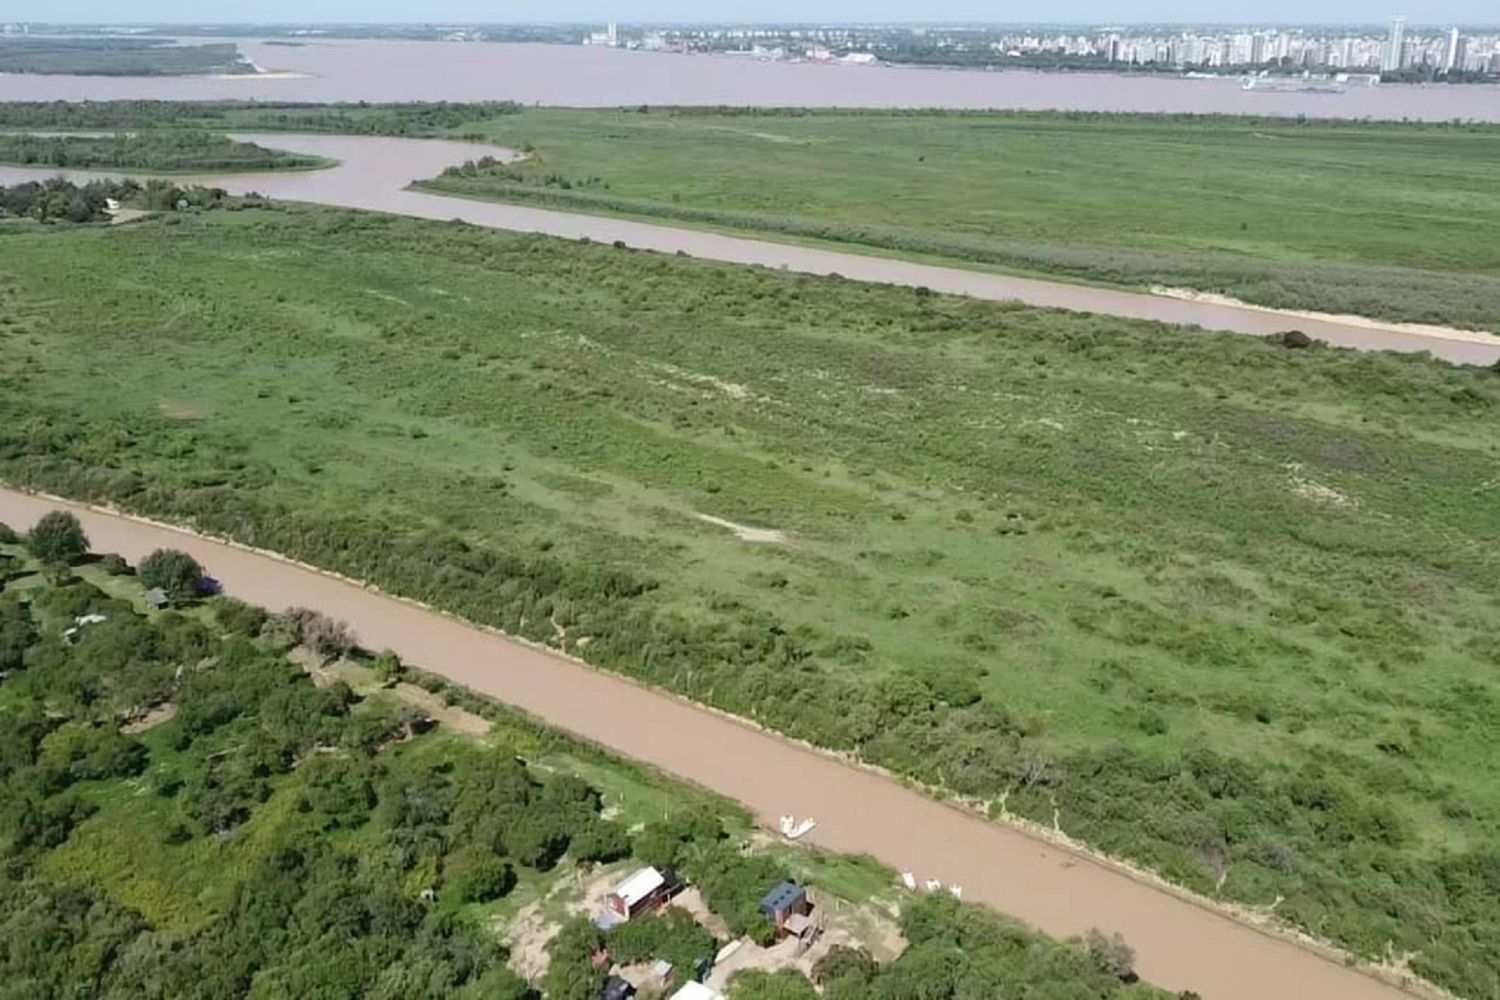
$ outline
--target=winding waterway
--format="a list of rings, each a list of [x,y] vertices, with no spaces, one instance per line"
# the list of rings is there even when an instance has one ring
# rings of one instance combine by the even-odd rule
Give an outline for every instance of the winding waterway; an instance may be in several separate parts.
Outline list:
[[[1397,1000],[1407,993],[1317,952],[1234,919],[1151,882],[1016,829],[940,803],[889,779],[659,691],[287,560],[136,519],[0,488],[0,522],[24,530],[49,510],[67,506],[78,514],[97,552],[117,552],[134,562],[160,546],[189,551],[232,595],[274,609],[305,605],[349,622],[366,648],[390,648],[410,662],[526,711],[560,728],[738,800],[770,828],[782,813],[816,817],[818,826],[809,839],[830,850],[871,855],[893,867],[964,888],[964,898],[986,903],[1061,939],[1095,928],[1122,932],[1138,955],[1137,969],[1146,980],[1171,990],[1194,990],[1209,1000]]]
[[[339,165],[329,169],[179,179],[219,186],[237,194],[254,190],[274,198],[385,212],[434,220],[459,220],[481,226],[603,242],[721,261],[823,275],[834,274],[861,281],[926,287],[941,292],[992,300],[1018,300],[1029,304],[1265,336],[1294,328],[1332,344],[1369,350],[1426,351],[1453,362],[1488,365],[1500,360],[1500,336],[1424,333],[1396,324],[1319,317],[1267,309],[995,274],[636,221],[469,200],[405,189],[412,181],[432,177],[451,164],[506,153],[493,147],[457,141],[289,134],[238,134],[236,138],[290,151],[338,159]],[[0,167],[0,185],[55,175],[56,169]],[[79,179],[102,175],[87,171],[63,171]]]

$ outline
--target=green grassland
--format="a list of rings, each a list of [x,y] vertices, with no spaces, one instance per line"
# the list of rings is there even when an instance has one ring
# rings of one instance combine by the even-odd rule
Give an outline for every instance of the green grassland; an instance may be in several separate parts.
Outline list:
[[[0,72],[11,73],[128,76],[170,76],[252,72],[251,68],[241,57],[235,43],[176,45],[165,39],[124,38],[8,37],[0,39]]]
[[[231,139],[225,135],[203,131],[165,130],[122,133],[107,136],[87,135],[0,133],[0,163],[73,169],[98,168],[142,170],[156,173],[306,169],[331,165],[327,159],[289,153]]]
[[[1052,825],[1200,891],[1259,906],[1369,957],[1411,953],[1417,971],[1473,998],[1500,990],[1500,788],[1492,779],[1500,717],[1496,468],[1500,377],[1419,357],[1287,349],[1254,339],[990,303],[404,219],[301,209],[203,213],[108,229],[6,229],[0,240],[0,478],[188,523],[330,567],[541,642],[555,643],[616,669],[1007,812]],[[783,542],[749,543],[698,514],[785,533]]]
[[[423,187],[455,194],[843,242],[1132,287],[1175,286],[1227,294],[1260,304],[1500,330],[1500,243],[1492,237],[1500,220],[1500,130],[1255,120],[1015,114],[789,113],[527,109],[459,129],[532,154],[525,164],[455,169]]]

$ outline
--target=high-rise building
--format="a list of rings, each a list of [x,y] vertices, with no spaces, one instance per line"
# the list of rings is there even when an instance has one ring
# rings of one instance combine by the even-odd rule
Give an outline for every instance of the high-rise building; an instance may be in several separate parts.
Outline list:
[[[1406,20],[1405,16],[1396,16],[1391,19],[1386,45],[1382,54],[1381,67],[1382,72],[1390,72],[1398,70],[1402,67],[1404,48],[1404,31]]]
[[[1462,40],[1460,32],[1456,26],[1449,30],[1442,66],[1443,72],[1448,72],[1458,68],[1462,69],[1460,51]]]
[[[613,21],[608,23],[607,28],[607,44],[611,47],[617,47],[619,43],[617,24]]]

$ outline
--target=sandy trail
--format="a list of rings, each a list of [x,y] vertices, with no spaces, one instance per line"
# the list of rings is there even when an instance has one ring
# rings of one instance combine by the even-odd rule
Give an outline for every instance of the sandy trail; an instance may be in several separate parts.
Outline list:
[[[666,694],[283,559],[140,520],[0,489],[0,521],[24,530],[46,511],[66,506],[78,513],[97,552],[118,552],[134,562],[157,547],[171,546],[190,552],[235,596],[274,609],[301,604],[348,621],[367,648],[392,648],[405,659],[625,755],[638,759],[743,802],[770,828],[784,812],[818,818],[811,840],[830,850],[871,855],[896,868],[964,887],[965,898],[989,904],[1059,938],[1078,935],[1093,927],[1122,932],[1139,954],[1138,970],[1145,979],[1173,990],[1195,990],[1210,1000],[1391,1000],[1408,994],[1303,946],[1246,925],[1173,892],[1020,831],[934,801],[891,780]]]
[[[1500,336],[1465,337],[1463,331],[1411,327],[1362,318],[1353,323],[1340,317],[1279,311],[1207,297],[1187,298],[1080,285],[920,263],[664,225],[515,205],[475,201],[405,189],[412,181],[437,176],[445,167],[486,156],[516,158],[519,154],[496,147],[457,141],[326,135],[237,133],[235,138],[265,146],[339,161],[337,166],[323,170],[173,178],[178,182],[220,186],[233,193],[259,192],[276,199],[309,202],[438,220],[459,220],[479,226],[600,242],[737,264],[754,265],[816,275],[838,274],[859,281],[915,287],[987,300],[1013,300],[1035,305],[1263,336],[1294,328],[1332,344],[1368,350],[1423,351],[1456,363],[1487,365],[1500,360]],[[0,185],[64,174],[78,178],[120,175],[127,172],[66,171],[0,166]]]

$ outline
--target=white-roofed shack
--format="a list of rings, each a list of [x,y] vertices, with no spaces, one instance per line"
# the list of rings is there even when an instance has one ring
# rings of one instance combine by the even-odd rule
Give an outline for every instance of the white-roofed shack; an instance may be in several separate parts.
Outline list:
[[[690,981],[672,995],[671,1000],[724,1000],[723,995],[701,983]]]
[[[638,869],[617,886],[606,898],[606,905],[622,918],[629,919],[642,912],[656,907],[666,901],[677,886],[677,878],[669,871],[665,872],[652,867]]]

